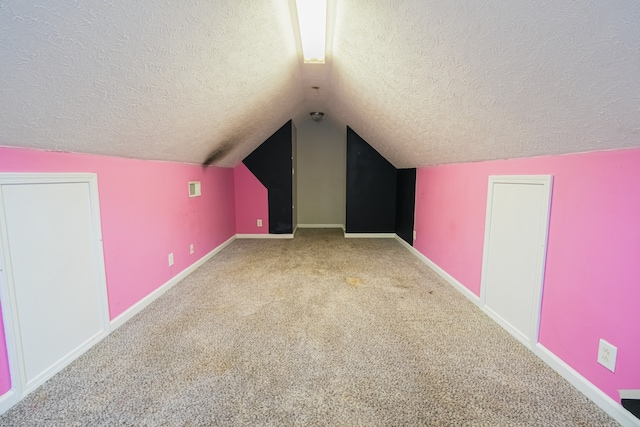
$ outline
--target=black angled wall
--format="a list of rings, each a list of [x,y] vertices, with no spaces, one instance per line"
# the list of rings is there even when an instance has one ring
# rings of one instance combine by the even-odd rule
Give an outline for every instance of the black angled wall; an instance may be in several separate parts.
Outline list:
[[[415,212],[416,176],[416,168],[411,169],[397,169],[396,206],[396,234],[409,244],[413,246],[413,235]]]
[[[292,152],[293,124],[291,119],[242,161],[248,168],[268,190],[269,218],[269,234],[286,234],[293,233],[293,207]]]
[[[413,240],[416,176],[416,169],[397,169],[355,132],[347,126],[346,221],[346,233],[395,233],[411,245]],[[292,234],[294,226],[292,161],[294,129],[291,119],[242,161],[268,190],[269,216],[269,234]]]
[[[395,233],[409,244],[413,244],[416,178],[416,169],[397,169],[355,132],[347,126],[347,168],[346,233]]]
[[[346,233],[394,233],[396,226],[396,168],[390,163],[349,127],[347,127],[347,146]]]

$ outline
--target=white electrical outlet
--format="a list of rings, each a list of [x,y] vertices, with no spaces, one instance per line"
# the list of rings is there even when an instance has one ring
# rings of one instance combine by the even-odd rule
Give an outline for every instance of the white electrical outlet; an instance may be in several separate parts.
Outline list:
[[[597,361],[602,365],[611,371],[615,372],[616,359],[617,355],[617,348],[609,343],[603,339],[600,339],[599,344],[598,354]]]
[[[262,219],[257,219],[257,227],[262,227],[263,223],[262,225]]]
[[[194,244],[190,244],[190,254],[193,254],[194,252]]]
[[[168,256],[168,265],[171,266],[174,264],[174,254],[172,253],[171,252]]]
[[[417,234],[416,230],[413,230],[413,240],[416,240]]]

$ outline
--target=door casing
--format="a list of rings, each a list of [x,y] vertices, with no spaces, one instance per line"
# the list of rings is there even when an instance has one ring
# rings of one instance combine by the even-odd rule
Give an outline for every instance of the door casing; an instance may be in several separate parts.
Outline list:
[[[106,282],[98,192],[97,175],[89,173],[0,173],[0,294],[8,357],[11,376],[11,388],[0,400],[0,414],[34,390],[106,336],[110,331]],[[89,191],[90,217],[93,248],[92,258],[95,264],[95,274],[101,331],[67,357],[55,371],[31,384],[26,385],[25,366],[20,344],[20,330],[16,305],[16,296],[11,268],[9,243],[7,239],[8,232],[2,197],[2,186],[6,185],[37,184],[61,184],[64,183],[80,183],[87,184]]]
[[[482,270],[480,304],[490,316],[527,347],[533,350],[533,347],[538,341],[542,295],[546,259],[553,177],[549,175],[524,175],[520,176],[489,176],[483,257]],[[497,260],[490,260],[490,252],[492,232],[491,228],[494,204],[494,192],[495,186],[500,184],[527,185],[542,186],[543,190],[541,212],[541,227],[538,231],[540,244],[536,252],[535,266],[533,270],[535,275],[532,279],[534,282],[534,286],[531,304],[532,304],[530,327],[526,334],[521,333],[497,313],[487,306],[487,296],[489,263]]]

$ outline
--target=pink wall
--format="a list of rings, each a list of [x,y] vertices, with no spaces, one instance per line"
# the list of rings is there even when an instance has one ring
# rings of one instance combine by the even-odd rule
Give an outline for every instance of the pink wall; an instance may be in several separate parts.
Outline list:
[[[234,168],[235,188],[235,208],[236,232],[239,234],[269,234],[268,211],[268,190],[264,186],[244,164],[242,162]],[[262,219],[263,223],[263,227],[257,227],[257,219]]]
[[[110,319],[114,319],[130,307],[235,234],[235,226],[233,170],[177,163],[138,160],[110,157],[0,147],[0,172],[89,172],[98,174],[98,182]],[[4,337],[0,335],[0,395],[10,389]],[[201,181],[202,197],[188,198],[188,181]],[[167,258],[170,252],[174,253],[175,264],[169,268]],[[192,242],[195,246],[195,254],[189,255],[189,246]]]
[[[418,234],[414,246],[478,296],[480,289],[488,175],[552,174],[554,178],[547,257],[540,327],[540,342],[613,399],[619,401],[618,389],[640,389],[640,335],[637,330],[640,323],[640,175],[640,149],[449,165],[418,169],[417,181],[415,227]],[[618,347],[616,372],[612,373],[596,362],[598,343],[601,337]]]

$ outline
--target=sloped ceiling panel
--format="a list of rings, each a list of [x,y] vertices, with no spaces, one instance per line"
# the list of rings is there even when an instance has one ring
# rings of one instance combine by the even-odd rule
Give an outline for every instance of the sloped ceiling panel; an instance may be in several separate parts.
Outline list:
[[[397,167],[412,167],[454,162],[566,153],[640,146],[640,3],[636,0],[548,0],[533,2],[525,0],[329,0],[328,62],[323,65],[301,65],[293,0],[126,1],[78,0],[0,1],[0,145],[6,145],[200,163],[211,157],[220,166],[234,166],[292,117],[298,122],[307,119],[310,111],[320,110],[343,131],[349,125]],[[322,86],[318,96],[309,88],[315,85]]]
[[[338,2],[333,49],[332,87],[333,117],[350,126],[399,168],[445,163],[543,155],[640,146],[640,3],[634,0],[588,1],[465,0],[457,1],[424,1],[353,0]]]
[[[143,0],[107,2],[96,0],[38,0],[29,2],[11,1],[0,3],[0,74],[2,81],[0,108],[0,144],[131,157],[200,163],[217,151],[220,166],[233,166],[289,119],[302,100],[297,52],[288,1],[277,0],[256,2],[249,0],[217,1],[186,0],[173,2]]]

